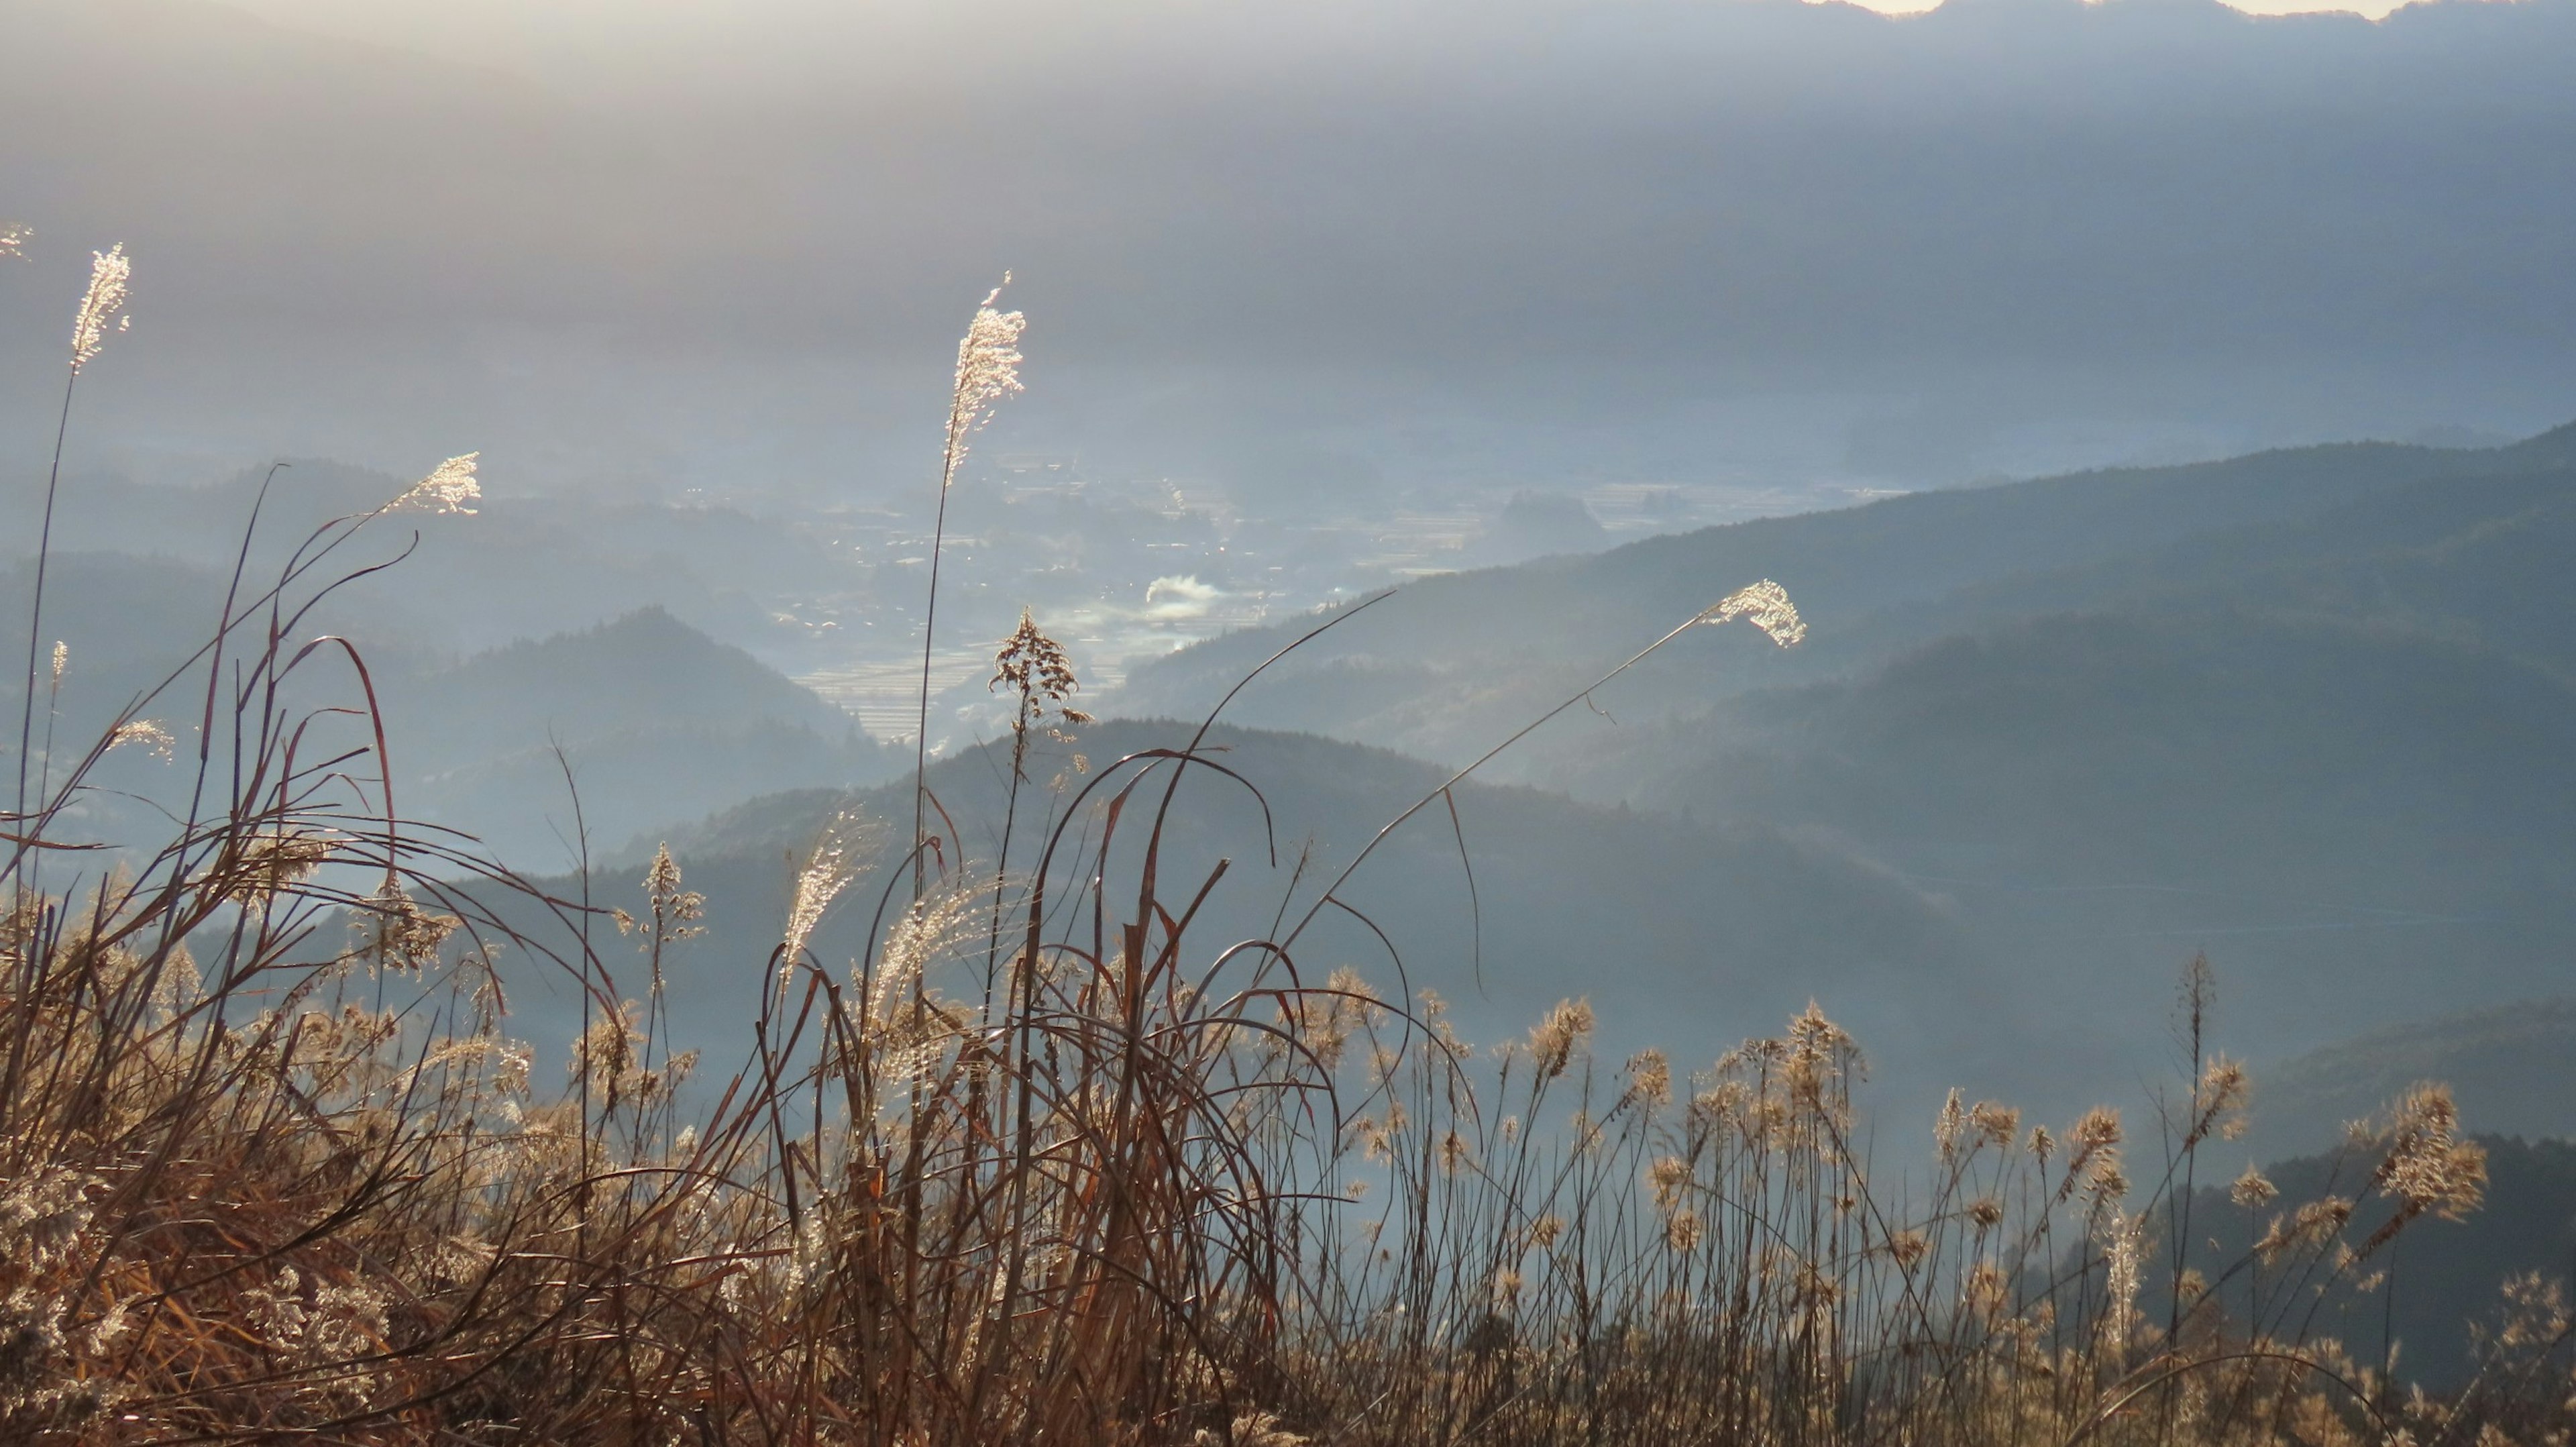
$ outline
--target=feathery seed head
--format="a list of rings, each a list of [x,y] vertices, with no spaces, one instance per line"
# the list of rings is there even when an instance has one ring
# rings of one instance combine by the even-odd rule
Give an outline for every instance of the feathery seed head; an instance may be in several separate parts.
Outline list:
[[[2097,1204],[2113,1203],[2126,1199],[2130,1186],[2117,1149],[2105,1149],[2093,1161],[2086,1178],[2086,1188]]]
[[[845,809],[825,826],[797,877],[788,914],[782,933],[783,964],[793,966],[829,905],[858,872],[860,844],[873,836],[859,816]]]
[[[51,679],[54,686],[59,687],[67,667],[68,653],[66,642],[58,641],[54,644],[51,654]]]
[[[1668,1060],[1663,1051],[1649,1048],[1632,1057],[1628,1064],[1634,1095],[1652,1107],[1660,1107],[1670,1102],[1672,1094],[1671,1075]]]
[[[17,223],[0,223],[0,258],[24,259],[23,244],[33,233],[31,228]]]
[[[2116,1359],[2138,1322],[2137,1302],[2141,1285],[2145,1217],[2131,1218],[2113,1208],[2106,1223],[2108,1306],[2102,1325],[2105,1342]]]
[[[2284,1252],[2318,1243],[2330,1238],[2348,1222],[2354,1210],[2354,1202],[2341,1196],[2330,1195],[2300,1207],[2286,1217],[2274,1217],[2264,1237],[2256,1242],[2254,1251],[2267,1262]]]
[[[438,514],[474,514],[477,510],[469,504],[480,500],[481,494],[477,475],[478,451],[450,458],[387,505],[386,512],[420,511]]]
[[[1783,588],[1771,579],[1762,579],[1735,592],[1703,612],[1696,621],[1714,626],[1742,617],[1750,621],[1780,647],[1792,646],[1804,639],[1806,628],[1796,608]]]
[[[1587,998],[1560,1001],[1532,1031],[1530,1037],[1530,1054],[1540,1079],[1551,1080],[1563,1074],[1574,1050],[1591,1034],[1595,1021]]]
[[[2245,1132],[2245,1108],[2251,1092],[2250,1075],[2241,1063],[2220,1055],[2212,1057],[2205,1068],[2198,1092],[2200,1115],[2191,1123],[2190,1138],[2197,1140],[2214,1133],[2226,1139],[2239,1139]]]
[[[1022,699],[1022,713],[1012,724],[1015,735],[1024,735],[1028,725],[1053,719],[1055,723],[1074,727],[1091,721],[1091,715],[1067,705],[1067,701],[1081,686],[1060,643],[1044,634],[1035,623],[1032,614],[1025,608],[1018,628],[996,655],[996,672],[988,682],[988,693],[1008,689]],[[1049,732],[1060,741],[1072,741],[1070,736],[1050,726]]]
[[[436,963],[443,943],[462,925],[456,917],[432,913],[419,904],[396,878],[389,875],[376,893],[367,900],[355,924],[362,936],[361,955],[375,968],[418,974]]]
[[[1787,1056],[1791,1064],[1821,1064],[1834,1054],[1851,1048],[1854,1043],[1851,1036],[1822,1013],[1820,1006],[1812,998],[1805,1010],[1790,1023],[1787,1039]]]
[[[2277,1196],[2277,1188],[2254,1166],[2250,1164],[2230,1187],[2230,1199],[2241,1208],[2254,1209],[2267,1204]]]
[[[108,746],[110,750],[130,745],[140,746],[165,762],[172,760],[175,739],[167,728],[155,721],[136,719],[117,724],[110,734]]]
[[[998,312],[994,306],[1003,289],[997,287],[983,300],[960,343],[948,426],[943,488],[951,482],[966,453],[968,436],[988,422],[997,403],[1005,396],[1024,390],[1016,370],[1023,357],[1017,347],[1026,322],[1022,312]]]
[[[2017,1135],[2020,1116],[2017,1110],[1996,1102],[1984,1101],[1971,1108],[1970,1121],[1984,1143],[2000,1147],[2008,1147]]]
[[[1962,1093],[1955,1086],[1948,1093],[1935,1125],[1935,1138],[1941,1160],[1947,1162],[1955,1158],[1958,1145],[1965,1133],[1968,1117]]]
[[[300,831],[261,834],[244,852],[244,878],[250,898],[268,899],[306,877],[330,859],[336,843],[329,835]]]
[[[1666,1223],[1665,1238],[1668,1248],[1677,1253],[1688,1253],[1696,1248],[1704,1235],[1704,1223],[1696,1211],[1684,1210],[1674,1213]]]
[[[1647,1176],[1657,1205],[1668,1210],[1679,1200],[1683,1187],[1691,1177],[1691,1166],[1679,1157],[1663,1156],[1653,1161],[1647,1169]]]
[[[2457,1111],[2448,1087],[2438,1083],[2414,1086],[2393,1108],[2386,1155],[2374,1173],[2374,1183],[2413,1212],[2431,1210],[2444,1219],[2457,1220],[2480,1205],[2486,1180],[2486,1157],[2483,1147],[2457,1139]]]
[[[665,841],[660,845],[644,879],[647,895],[661,924],[662,938],[667,941],[695,938],[705,932],[697,922],[704,918],[704,895],[684,888],[682,874]]]
[[[130,317],[123,313],[129,296],[130,260],[123,254],[121,242],[102,253],[94,253],[92,278],[78,310],[72,335],[71,370],[77,375],[102,351],[106,333],[112,328],[121,333],[130,326]]]
[[[963,888],[945,888],[914,902],[890,929],[877,957],[864,1026],[871,1039],[881,1040],[910,1033],[909,1013],[903,1009],[932,963],[959,940],[971,920],[974,897]],[[935,1029],[939,1022],[924,1016],[925,1024]]]
[[[95,1214],[90,1197],[107,1183],[96,1177],[57,1166],[46,1166],[0,1190],[0,1232],[27,1263],[42,1268],[64,1254],[90,1224]]]
[[[2121,1125],[2117,1111],[2108,1107],[2095,1107],[2080,1118],[2070,1132],[2070,1137],[2078,1147],[2100,1148],[2118,1143],[2122,1137]]]

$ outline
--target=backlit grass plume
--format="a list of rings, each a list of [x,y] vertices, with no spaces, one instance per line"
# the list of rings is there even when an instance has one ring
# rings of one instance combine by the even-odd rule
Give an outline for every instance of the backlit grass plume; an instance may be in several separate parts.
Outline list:
[[[31,229],[21,224],[9,223],[0,223],[0,259],[24,259],[24,243],[32,234]]]
[[[102,253],[94,253],[92,278],[77,312],[72,334],[71,370],[78,374],[101,353],[108,330],[123,332],[130,327],[130,316],[123,311],[129,298],[131,264],[119,243]]]
[[[995,306],[1004,287],[995,287],[979,305],[960,344],[954,376],[930,555],[916,739],[915,808],[912,869],[914,898],[919,899],[925,884],[928,800],[926,793],[927,729],[940,568],[947,498],[967,451],[969,437],[989,420],[999,399],[1024,389],[1016,371],[1023,358],[1017,347],[1026,322],[1019,311],[1001,312]],[[1011,277],[1006,271],[1002,286],[1007,287]]]
[[[20,734],[12,812],[22,820],[28,811],[28,757],[34,740],[33,718],[52,523],[72,403],[82,371],[101,353],[108,330],[125,331],[131,320],[124,310],[129,296],[131,264],[119,243],[93,255],[92,275],[74,318],[69,365],[39,525],[29,622]],[[25,228],[7,228],[6,253],[15,255],[26,233]]]
[[[438,514],[473,514],[478,510],[470,504],[480,500],[481,492],[477,476],[479,451],[449,458],[389,504],[386,511],[420,511]]]
[[[994,306],[1003,288],[990,292],[978,309],[960,343],[948,422],[942,481],[943,490],[952,483],[968,448],[968,438],[990,420],[995,405],[1004,397],[1024,390],[1016,371],[1023,357],[1016,347],[1026,324],[1023,312],[1000,312]]]
[[[1740,618],[1751,622],[1781,647],[1791,646],[1803,640],[1807,627],[1786,592],[1778,583],[1766,578],[1740,589],[1701,614],[1695,621],[1715,626]]]

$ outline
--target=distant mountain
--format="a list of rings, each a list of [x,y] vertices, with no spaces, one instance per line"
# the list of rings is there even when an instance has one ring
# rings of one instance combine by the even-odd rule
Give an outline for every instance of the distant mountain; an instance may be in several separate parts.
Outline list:
[[[1981,988],[1981,968],[1944,912],[1918,891],[1839,852],[1759,826],[1698,828],[1666,815],[1582,804],[1547,792],[1469,784],[1458,791],[1458,820],[1473,868],[1473,893],[1446,810],[1426,811],[1390,840],[1344,893],[1383,933],[1328,911],[1299,945],[1297,968],[1315,980],[1346,964],[1390,991],[1404,981],[1437,989],[1474,1040],[1520,1034],[1555,1000],[1588,995],[1602,1011],[1605,1054],[1656,1042],[1703,1064],[1817,999],[1854,1029],[1893,1075],[1919,1085],[1942,1041],[2011,1008]],[[1434,767],[1380,751],[1304,736],[1218,728],[1210,742],[1270,803],[1275,828],[1266,836],[1259,802],[1241,786],[1201,769],[1182,788],[1163,866],[1168,889],[1191,892],[1222,857],[1232,864],[1194,927],[1198,966],[1238,939],[1273,936],[1284,904],[1293,923],[1327,881],[1385,822],[1441,779]],[[826,821],[851,808],[909,834],[908,782],[862,795],[809,791],[756,800],[668,834],[692,887],[708,894],[709,934],[680,948],[670,967],[674,1005],[720,1060],[740,1040],[796,874]],[[1008,752],[995,743],[937,763],[929,783],[972,858],[989,864],[998,850]],[[1024,800],[1012,868],[1028,869],[1046,818],[1085,783],[1064,745],[1041,756]],[[817,953],[838,967],[857,957],[888,880],[878,865],[858,875],[816,937]],[[1078,746],[1094,776],[1124,754],[1186,741],[1191,725],[1113,720],[1084,729]],[[649,835],[588,881],[590,898],[633,908]],[[1110,888],[1133,866],[1159,786],[1128,806]],[[540,971],[523,1032],[548,1040],[562,1032]],[[2033,1071],[1998,1070],[1998,1089],[2071,1066],[2037,1041]]]
[[[2205,948],[2220,965],[2233,1039],[2288,1052],[2387,1023],[2555,989],[2576,949],[2576,816],[2576,683],[2493,650],[2434,634],[2213,607],[2186,613],[2060,615],[1942,640],[1854,680],[1741,697],[1698,719],[1621,729],[1574,781],[1584,794],[1654,800],[1703,818],[1756,820],[1833,843],[1944,898],[2030,998],[2067,1020],[2128,1017],[2140,1045],[2152,1044],[2175,965]]]
[[[2576,1258],[2576,1142],[2478,1133],[2488,1155],[2488,1180],[2483,1205],[2460,1222],[2421,1217],[2362,1274],[2385,1274],[2375,1291],[2340,1289],[2316,1294],[2304,1317],[2310,1337],[2336,1339],[2361,1363],[2377,1368],[2393,1340],[2399,1378],[2438,1391],[2459,1389],[2474,1373],[2473,1328],[2492,1334],[2503,1323],[2502,1285],[2512,1277],[2532,1272],[2566,1290]],[[2368,1176],[2376,1161],[2336,1151],[2272,1162],[2264,1170],[2281,1194],[2273,1207],[2251,1212],[2230,1202],[2225,1179],[2201,1186],[2193,1196],[2186,1262],[2215,1282],[2282,1211],[2333,1193],[2358,1200],[2365,1231],[2388,1215],[2385,1202],[2373,1199]],[[2156,1278],[2147,1311],[2157,1317],[2167,1300],[2161,1248],[2145,1253]],[[2220,1291],[2222,1311],[2259,1284],[2277,1292],[2281,1285],[2239,1275]],[[2203,1160],[2204,1175],[2233,1176],[2236,1162],[2215,1150]],[[2150,1230],[2162,1235],[2172,1223],[2151,1218]]]
[[[1743,523],[1647,540],[1592,556],[1427,578],[1298,651],[1237,703],[1244,721],[1312,730],[1439,757],[1470,757],[1501,734],[1495,724],[1536,710],[1747,582],[1770,576],[1788,588],[1815,630],[1802,651],[1782,654],[1748,633],[1688,639],[1595,700],[1616,715],[1690,708],[1745,689],[1844,672],[1928,636],[1903,620],[1939,610],[1951,596],[2023,578],[2033,590],[2058,573],[2113,574],[2140,556],[2199,547],[2209,538],[2299,523],[2410,485],[2542,470],[2550,453],[2515,450],[2467,451],[2364,444],[2279,452],[2186,467],[2107,471],[2000,486],[1915,493],[1854,508]],[[1203,709],[1247,671],[1319,618],[1226,635],[1137,668],[1110,705],[1128,713]],[[2065,584],[2040,604],[1971,616],[2048,611],[2085,590]]]
[[[527,744],[524,719],[537,716],[573,738],[624,731],[720,726],[755,717],[837,735],[852,727],[848,715],[735,647],[720,644],[656,607],[648,607],[590,629],[517,642],[411,678],[395,697],[399,722],[418,732],[433,761],[474,757]]]
[[[865,574],[848,555],[804,530],[729,508],[677,505],[619,495],[535,496],[497,480],[472,517],[406,513],[380,517],[333,561],[350,565],[407,557],[334,601],[336,626],[437,651],[467,653],[604,622],[647,607],[661,607],[696,629],[769,655],[790,654],[806,640],[803,628],[777,615],[780,604],[865,587]],[[201,487],[139,483],[112,472],[87,472],[65,479],[57,501],[54,542],[60,550],[158,556],[228,577],[262,491],[247,578],[270,578],[312,530],[329,520],[368,513],[398,495],[418,477],[302,457],[271,473],[265,465],[226,473]],[[26,513],[39,506],[42,477],[0,469],[0,502]],[[0,566],[32,554],[33,533],[0,537]],[[422,453],[420,473],[439,461],[438,453]]]
[[[893,751],[868,738],[853,718],[740,649],[720,643],[654,607],[597,626],[459,658],[403,627],[404,613],[365,595],[304,620],[299,638],[336,630],[360,645],[382,710],[404,815],[472,834],[507,861],[531,869],[562,868],[577,856],[572,801],[555,745],[571,765],[594,848],[609,849],[646,826],[788,787],[865,785],[893,771]],[[226,590],[225,575],[168,557],[73,552],[55,558],[49,570],[45,635],[65,641],[68,664],[59,694],[39,699],[39,720],[51,711],[58,753],[83,748],[121,707],[173,674],[210,636]],[[301,669],[285,697],[290,708],[356,704],[365,698],[354,677],[329,655]],[[127,845],[153,837],[160,826],[148,805],[112,792],[91,798],[84,828]],[[120,750],[98,782],[152,800],[172,785],[174,764]],[[194,727],[206,693],[201,670],[145,709],[184,739]],[[23,564],[0,573],[0,611],[23,618],[32,570]],[[356,721],[335,719],[324,728],[354,730],[343,746],[368,743]],[[14,708],[15,680],[0,686]]]
[[[2500,1135],[2576,1139],[2576,997],[2558,996],[2395,1025],[2305,1054],[2258,1073],[2256,1105],[2248,1144],[2259,1153],[2307,1152],[2335,1139],[2343,1123],[2365,1118],[2414,1083],[2436,1080],[2451,1085],[2468,1128]]]
[[[867,738],[854,718],[738,649],[717,643],[655,608],[589,630],[517,644],[400,678],[386,687],[388,724],[398,766],[418,780],[419,791],[405,812],[470,832],[523,868],[559,867],[573,860],[574,786],[593,847],[607,849],[653,823],[794,785],[867,784],[892,772],[895,752]],[[560,743],[573,773],[569,784],[553,750]]]
[[[2564,565],[2576,552],[2576,424],[2514,446],[2467,457],[2427,479],[2379,490],[2292,520],[2200,531],[2181,539],[2068,566],[2020,570],[1958,589],[1928,603],[1880,610],[1858,620],[1822,621],[1804,665],[1821,673],[1841,672],[1891,657],[1926,640],[2007,621],[2075,610],[2187,611],[2225,604],[2403,626],[2482,642],[2551,666],[2576,668],[2576,636],[2560,624],[2576,610],[2576,573]]]
[[[1485,746],[1726,588],[1765,574],[1787,583],[1814,628],[1805,645],[1782,653],[1748,631],[1681,638],[1642,678],[1623,679],[1498,762],[1499,774],[1722,826],[1757,825],[1888,871],[1932,899],[1971,941],[1988,991],[2009,1002],[2016,1032],[1969,1030],[1950,1042],[1963,1078],[2040,1038],[2089,1061],[2049,1088],[2108,1094],[2168,1070],[2161,1029],[2178,965],[2206,949],[2224,981],[2221,1042],[2268,1061],[2386,1026],[2561,990],[2576,947],[2576,815],[2576,541],[2576,427],[2505,448],[2459,451],[2373,446],[2269,454],[2200,467],[2105,473],[1949,493],[1655,540],[1602,555],[1430,580],[1321,636],[1244,694],[1242,710],[1458,757]],[[1286,627],[1218,640],[1140,671],[1129,698],[1188,699],[1294,636]],[[2576,1066],[2535,1049],[2497,1057],[2492,1088],[2547,1101],[2576,1085]],[[1893,983],[1909,1002],[1938,998],[1947,982],[1926,972]]]

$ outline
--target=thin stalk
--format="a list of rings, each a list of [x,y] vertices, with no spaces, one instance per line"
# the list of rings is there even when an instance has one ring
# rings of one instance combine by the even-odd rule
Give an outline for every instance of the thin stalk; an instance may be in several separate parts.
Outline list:
[[[41,642],[43,601],[50,550],[50,534],[58,488],[60,466],[67,436],[68,421],[79,373],[75,368],[67,379],[45,492],[31,603],[21,729],[16,766],[16,781],[13,812],[18,820],[26,819],[29,756],[33,740],[33,703]]]
[[[1577,704],[1709,616],[1705,610],[1688,619],[1594,681],[1511,734],[1412,804],[1381,828],[1325,890],[1279,944],[1283,951],[1291,946],[1375,851],[1395,830],[1510,747]]]
[[[914,814],[913,899],[917,903],[925,891],[925,862],[921,847],[926,837],[926,806],[927,714],[930,701],[937,598],[946,506],[956,467],[961,394],[952,404],[948,447],[935,516],[933,546],[931,550],[916,733],[916,771],[913,789]]]
[[[938,503],[934,523],[916,734],[916,768],[914,784],[913,897],[917,903],[926,888],[926,861],[920,851],[926,840],[927,717],[931,690],[939,573],[944,542],[946,504],[966,451],[966,439],[989,415],[989,409],[1000,397],[1021,389],[1014,369],[1021,358],[1015,348],[1023,322],[1020,313],[997,313],[992,306],[1002,292],[998,286],[984,298],[961,341],[946,429]]]

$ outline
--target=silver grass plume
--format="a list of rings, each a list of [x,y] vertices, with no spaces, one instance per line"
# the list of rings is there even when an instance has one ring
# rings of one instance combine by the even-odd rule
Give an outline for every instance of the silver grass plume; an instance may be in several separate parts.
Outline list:
[[[836,815],[823,829],[796,879],[790,906],[782,932],[782,969],[791,969],[830,905],[867,863],[879,840],[879,832],[860,813],[846,810]]]
[[[999,313],[994,305],[1011,279],[1006,271],[1002,286],[991,290],[979,306],[960,345],[946,433],[941,480],[930,551],[929,586],[925,610],[922,671],[915,742],[913,896],[918,901],[925,889],[927,830],[927,729],[945,515],[949,492],[967,450],[967,437],[986,422],[1001,397],[1023,389],[1016,370],[1022,356],[1016,347],[1026,324],[1022,312]]]
[[[1016,347],[1026,324],[1023,312],[998,312],[994,306],[1002,291],[998,286],[984,298],[960,343],[943,466],[943,490],[952,483],[967,450],[967,438],[988,422],[999,399],[1024,389],[1016,370],[1023,357]]]
[[[71,370],[77,375],[101,352],[111,322],[115,331],[124,332],[131,324],[123,310],[129,298],[130,260],[123,254],[121,242],[102,253],[94,253],[92,277],[77,314],[72,336]]]
[[[433,513],[472,515],[478,510],[469,504],[480,501],[481,493],[477,475],[478,451],[449,458],[387,505],[386,512],[421,511]]]
[[[1714,626],[1741,618],[1746,618],[1782,648],[1801,642],[1807,628],[1784,588],[1772,580],[1762,579],[1735,592],[1702,613],[1697,621]]]
[[[32,234],[31,228],[15,223],[0,223],[0,258],[24,259],[23,245]]]
[[[139,746],[166,762],[174,757],[175,736],[164,726],[152,720],[136,719],[117,724],[109,735],[108,750],[132,745]]]

